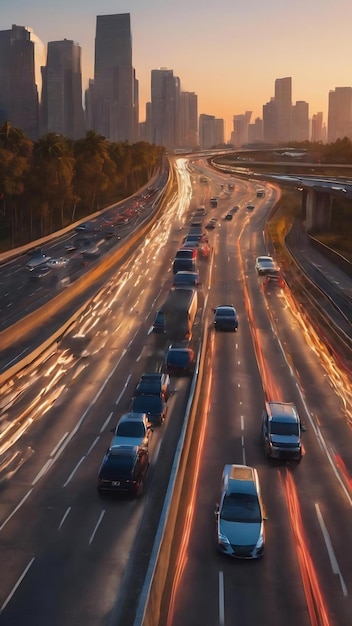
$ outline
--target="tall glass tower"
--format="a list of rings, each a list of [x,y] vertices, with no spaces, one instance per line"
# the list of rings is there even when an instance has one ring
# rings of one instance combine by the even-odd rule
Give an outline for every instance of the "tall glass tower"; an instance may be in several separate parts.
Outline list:
[[[48,42],[47,66],[43,69],[42,124],[42,132],[55,132],[72,139],[78,139],[84,136],[84,117],[82,101],[81,49],[79,45],[70,40],[65,39],[61,41]]]
[[[95,59],[94,82],[92,86],[92,96],[91,100],[93,129],[111,141],[135,141],[137,133],[136,122],[136,108],[138,104],[135,100],[138,93],[134,70],[132,66],[132,41],[130,23],[130,14],[121,14],[97,16],[95,46]]]
[[[12,25],[12,29],[0,31],[0,124],[8,121],[14,126],[19,128],[30,138],[34,140],[38,138],[39,128],[39,101],[41,93],[41,66],[45,65],[46,59],[45,46],[29,27]]]

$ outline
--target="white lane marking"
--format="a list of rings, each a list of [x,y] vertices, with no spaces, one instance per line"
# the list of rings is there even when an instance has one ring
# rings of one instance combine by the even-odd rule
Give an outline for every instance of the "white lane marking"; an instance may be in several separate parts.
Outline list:
[[[51,458],[46,461],[46,462],[38,473],[36,477],[34,478],[32,482],[32,486],[34,486],[39,479],[44,475],[51,466],[52,462],[52,460]]]
[[[67,517],[71,510],[71,506],[70,508],[69,506],[61,520],[60,524],[59,525],[58,530],[60,530],[64,523]]]
[[[244,436],[241,436],[242,449],[243,465],[246,465],[246,460],[245,447]]]
[[[100,515],[96,525],[91,536],[89,542],[89,544],[90,546],[94,538],[98,528],[104,516],[106,511],[104,510],[103,509]]]
[[[316,502],[315,507],[317,516],[321,529],[326,546],[330,561],[333,573],[338,575],[340,579],[341,588],[344,596],[348,595],[347,587],[346,586],[336,558],[330,538],[328,531],[325,524],[318,504]]]
[[[240,418],[241,425],[241,429],[243,432],[244,428],[244,417],[242,414]]]
[[[107,418],[103,424],[100,430],[100,433],[102,433],[105,429],[109,422],[113,414],[113,412],[110,412],[109,416]]]
[[[87,457],[91,451],[99,440],[100,438],[100,436],[98,436],[93,442],[88,450],[86,454]]]
[[[225,622],[224,615],[224,580],[223,571],[219,571],[219,626],[224,626]]]
[[[3,530],[3,529],[8,522],[14,515],[24,503],[27,499],[33,490],[34,489],[30,489],[27,493],[22,499],[12,512],[5,520],[0,527],[0,531]]]
[[[72,471],[65,483],[64,482],[63,487],[67,486],[67,485],[71,480],[74,475],[86,457],[84,456],[83,456],[76,465],[74,469]]]
[[[33,557],[26,567],[22,574],[18,580],[10,593],[4,602],[0,609],[0,613],[4,610],[11,599],[27,573],[35,559],[35,557]]]
[[[57,450],[60,446],[61,444],[67,436],[68,436],[69,432],[66,432],[62,437],[57,444],[53,449],[50,454],[50,457],[54,456]]]
[[[115,402],[115,405],[118,405],[123,394],[127,386],[129,381],[131,378],[131,373],[128,377],[122,390]]]

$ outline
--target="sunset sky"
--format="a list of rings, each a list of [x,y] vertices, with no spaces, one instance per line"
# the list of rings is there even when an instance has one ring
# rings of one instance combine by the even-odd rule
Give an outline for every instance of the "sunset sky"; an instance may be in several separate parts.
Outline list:
[[[210,4],[198,0],[88,0],[0,0],[0,30],[11,29],[12,24],[30,27],[43,42],[72,39],[82,47],[83,90],[94,75],[94,46],[97,15],[131,13],[133,63],[140,87],[140,121],[145,120],[145,104],[150,98],[150,82],[151,70],[166,67],[180,78],[182,91],[194,91],[198,96],[198,112],[216,116],[225,119],[226,139],[230,137],[233,115],[253,111],[252,120],[262,116],[262,107],[274,94],[274,79],[292,76],[293,100],[306,100],[309,104],[309,117],[321,110],[327,123],[328,92],[338,86],[352,86],[352,0],[346,0],[218,0]]]

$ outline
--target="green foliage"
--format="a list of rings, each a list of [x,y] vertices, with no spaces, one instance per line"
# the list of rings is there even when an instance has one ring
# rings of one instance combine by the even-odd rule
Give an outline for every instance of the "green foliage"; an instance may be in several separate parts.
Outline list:
[[[0,127],[0,233],[11,233],[11,246],[15,247],[69,225],[75,219],[86,216],[133,193],[150,178],[158,165],[164,152],[163,148],[143,142],[131,145],[127,143],[111,143],[94,131],[89,131],[84,138],[74,141],[55,133],[49,133],[33,143],[23,133],[7,122]]]

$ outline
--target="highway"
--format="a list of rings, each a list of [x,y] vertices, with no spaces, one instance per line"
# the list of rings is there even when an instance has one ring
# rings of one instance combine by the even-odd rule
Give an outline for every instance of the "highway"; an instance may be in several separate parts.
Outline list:
[[[129,581],[124,578],[137,540],[149,533],[153,515],[161,506],[189,392],[189,379],[174,379],[167,422],[153,433],[151,467],[143,499],[129,502],[99,498],[96,489],[97,470],[119,415],[128,409],[134,386],[143,370],[162,365],[165,343],[151,332],[152,321],[171,284],[171,263],[193,209],[204,203],[209,217],[218,216],[217,228],[208,235],[215,255],[201,267],[203,311],[198,312],[195,341],[200,330],[202,313],[211,329],[213,306],[230,302],[236,306],[240,322],[238,334],[209,332],[208,363],[198,414],[199,438],[190,463],[182,501],[178,536],[174,540],[168,580],[161,607],[160,626],[288,624],[327,626],[350,626],[351,604],[351,431],[351,380],[338,369],[285,290],[264,289],[253,268],[256,255],[265,253],[263,234],[265,217],[278,192],[269,185],[265,199],[256,199],[254,184],[236,179],[233,193],[226,192],[227,176],[210,174],[204,164],[189,165],[181,158],[178,172],[181,194],[171,202],[149,236],[100,291],[80,320],[47,358],[30,369],[2,396],[3,424],[10,424],[15,415],[18,428],[8,449],[0,510],[1,566],[0,625],[31,623],[37,625],[118,624],[119,586],[133,583],[132,569]],[[248,463],[258,468],[267,515],[265,557],[259,562],[237,562],[216,554],[214,506],[218,499],[222,467],[229,462]],[[300,466],[267,462],[260,441],[261,414],[265,397],[295,402],[307,427],[304,437],[304,456]],[[233,204],[241,206],[230,222],[222,219]],[[210,195],[219,195],[218,209],[209,209]],[[206,172],[210,185],[199,185],[199,170]],[[246,211],[247,202],[257,205],[253,214]],[[142,559],[148,558],[149,544],[146,539]]]

